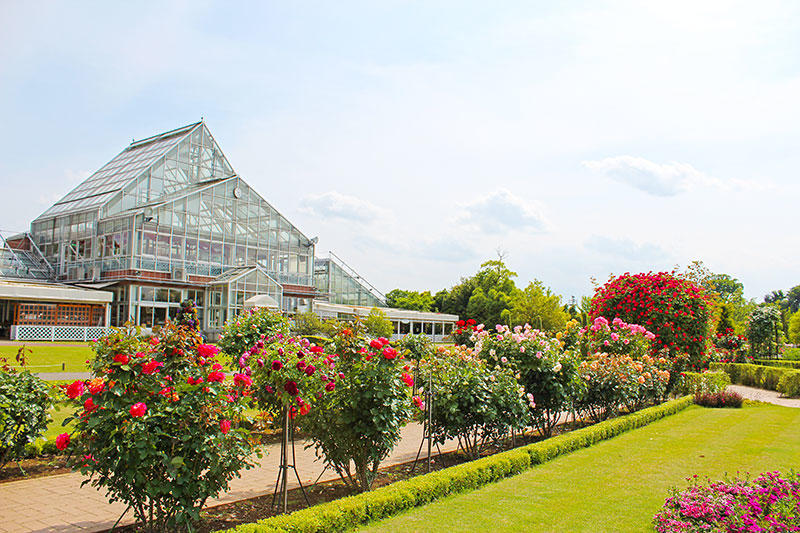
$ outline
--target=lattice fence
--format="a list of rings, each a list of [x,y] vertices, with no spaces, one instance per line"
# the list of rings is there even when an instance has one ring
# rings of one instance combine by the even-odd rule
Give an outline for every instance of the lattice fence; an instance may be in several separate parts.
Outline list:
[[[10,334],[11,340],[48,341],[90,341],[103,336],[109,331],[109,328],[103,327],[56,326],[28,325],[12,325]]]

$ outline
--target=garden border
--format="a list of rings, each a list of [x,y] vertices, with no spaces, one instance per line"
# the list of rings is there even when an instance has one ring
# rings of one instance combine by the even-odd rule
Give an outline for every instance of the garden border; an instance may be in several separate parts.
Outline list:
[[[450,495],[477,489],[491,483],[517,474],[562,455],[598,443],[681,411],[693,403],[691,396],[685,396],[634,413],[602,422],[548,439],[466,463],[391,484],[373,491],[343,498],[285,515],[274,516],[253,524],[244,524],[226,531],[232,533],[303,532],[343,531],[396,515],[406,510],[436,501]]]
[[[711,363],[709,366],[711,370],[721,370],[728,373],[733,383],[776,391],[788,397],[800,396],[800,370],[775,366],[765,366],[754,364],[726,363]]]

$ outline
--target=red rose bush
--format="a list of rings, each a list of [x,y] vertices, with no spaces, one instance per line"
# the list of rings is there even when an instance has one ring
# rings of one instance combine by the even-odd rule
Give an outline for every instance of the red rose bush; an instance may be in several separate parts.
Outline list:
[[[356,322],[340,329],[326,347],[327,359],[336,362],[336,369],[342,372],[334,376],[334,368],[324,365],[320,370],[329,380],[318,379],[327,389],[325,394],[316,395],[314,406],[303,420],[303,426],[316,448],[317,454],[338,473],[347,486],[358,491],[365,491],[371,488],[381,462],[400,440],[401,430],[411,411],[411,389],[414,383],[411,371],[402,354],[385,338],[369,339],[364,336],[363,324]]]
[[[612,279],[597,289],[593,298],[590,314],[592,318],[603,317],[610,321],[617,317],[628,323],[641,325],[653,334],[653,351],[658,352],[665,348],[672,358],[688,355],[690,367],[701,368],[707,351],[713,302],[705,290],[691,281],[666,272],[655,273],[649,272],[632,275],[627,273]]]
[[[251,391],[246,380],[226,385],[222,368],[216,360],[216,347],[204,344],[194,329],[168,324],[161,329],[160,337],[145,341],[133,327],[117,329],[94,344],[95,356],[91,364],[93,380],[74,382],[65,388],[66,394],[77,408],[73,435],[61,434],[56,441],[57,448],[70,451],[73,466],[89,477],[91,484],[107,491],[111,501],[123,501],[129,505],[137,520],[153,531],[171,531],[191,528],[206,500],[225,490],[229,482],[242,468],[249,467],[248,458],[252,450],[246,431],[237,426]]]

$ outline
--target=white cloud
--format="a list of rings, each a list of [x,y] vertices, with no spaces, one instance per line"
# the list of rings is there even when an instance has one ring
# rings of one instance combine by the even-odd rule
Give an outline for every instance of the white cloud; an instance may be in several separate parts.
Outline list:
[[[500,189],[472,203],[463,205],[461,214],[457,217],[457,221],[462,224],[472,226],[485,233],[513,230],[540,232],[546,232],[549,228],[549,224],[543,213],[536,206],[505,189]]]
[[[625,238],[614,238],[596,235],[593,235],[584,242],[584,247],[589,250],[613,257],[628,260],[647,262],[652,262],[668,258],[670,255],[666,250],[657,245],[649,243],[638,243],[632,240]]]
[[[368,223],[381,216],[381,210],[373,204],[365,200],[353,196],[342,194],[336,191],[331,191],[317,195],[308,195],[301,200],[299,210],[306,213],[322,218],[335,218]]]
[[[767,185],[751,181],[734,179],[724,181],[709,175],[695,168],[690,164],[678,162],[656,163],[641,157],[623,155],[591,161],[584,161],[583,165],[587,168],[604,174],[614,180],[626,184],[655,196],[673,196],[702,187],[714,188],[720,190],[766,190]]]

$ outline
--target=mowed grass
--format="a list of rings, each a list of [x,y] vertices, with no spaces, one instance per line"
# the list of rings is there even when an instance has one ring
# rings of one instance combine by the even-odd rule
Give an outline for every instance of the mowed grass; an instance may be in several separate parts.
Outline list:
[[[736,409],[709,409],[696,406],[645,427],[562,457],[516,476],[473,492],[453,496],[370,526],[365,531],[494,531],[579,532],[652,531],[651,522],[653,516],[662,506],[670,487],[685,488],[687,477],[696,474],[719,478],[726,473],[747,472],[755,474],[765,471],[798,469],[800,454],[800,410],[767,404]]]
[[[31,350],[27,355],[26,364],[31,373],[48,372],[62,372],[62,363],[66,364],[64,372],[80,372],[89,371],[85,361],[93,357],[94,353],[89,342],[73,346],[60,346],[55,343],[26,343],[25,348]],[[0,356],[5,357],[12,366],[19,368],[15,359],[20,346],[4,345],[0,347]]]

